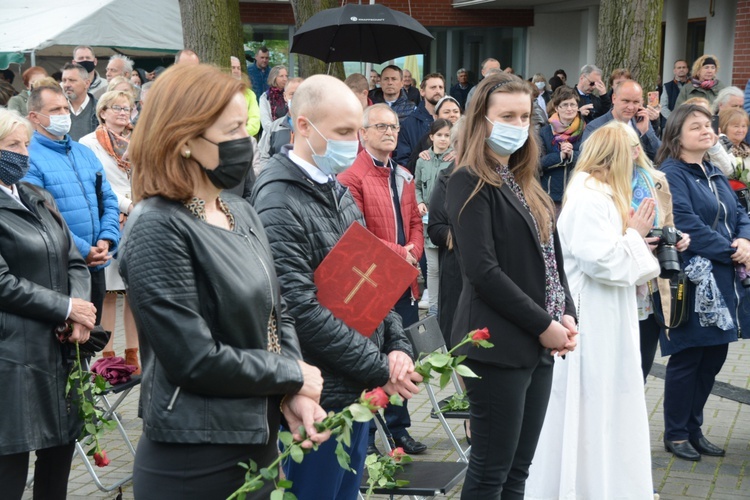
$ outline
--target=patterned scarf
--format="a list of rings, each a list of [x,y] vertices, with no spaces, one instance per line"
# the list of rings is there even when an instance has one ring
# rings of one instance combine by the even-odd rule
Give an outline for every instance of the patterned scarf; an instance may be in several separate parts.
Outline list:
[[[273,121],[286,115],[288,111],[287,105],[283,95],[284,90],[274,86],[269,88],[267,94],[271,110],[271,114]]]
[[[131,167],[130,162],[122,159],[122,157],[127,150],[129,145],[129,140],[121,135],[116,134],[110,130],[104,125],[99,125],[96,130],[96,138],[100,144],[105,150],[116,162],[119,169],[126,173],[129,180],[131,176]]]
[[[576,114],[576,117],[570,125],[566,127],[561,121],[557,113],[553,113],[553,115],[549,118],[549,122],[552,127],[553,133],[553,146],[565,141],[572,143],[576,142],[581,138],[585,125],[584,121],[581,119],[580,114]]]
[[[634,210],[636,211],[645,198],[649,198],[656,199],[655,188],[655,184],[651,175],[644,169],[642,167],[634,166],[634,172],[632,186],[633,195],[631,205]],[[653,222],[654,227],[658,227],[658,223],[659,217],[657,204],[655,204],[655,211],[656,215]]]
[[[709,90],[713,88],[718,82],[718,80],[707,80],[701,81],[695,78],[691,78],[691,82],[693,86],[697,88],[701,88],[705,90]]]
[[[733,144],[730,153],[736,157],[734,158],[747,158],[750,154],[750,148],[744,141],[738,146],[734,145]]]

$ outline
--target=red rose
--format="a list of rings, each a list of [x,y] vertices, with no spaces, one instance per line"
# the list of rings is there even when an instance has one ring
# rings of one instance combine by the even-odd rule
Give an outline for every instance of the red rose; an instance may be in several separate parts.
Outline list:
[[[402,447],[398,447],[394,449],[389,453],[390,457],[394,459],[395,462],[400,462],[402,458],[402,457],[407,455]]]
[[[474,345],[478,345],[479,342],[489,340],[490,335],[487,327],[480,329],[474,331],[471,336],[471,339]]]
[[[95,464],[99,467],[104,467],[110,464],[110,460],[108,458],[105,450],[100,451],[102,452],[97,452],[93,455],[95,462]]]
[[[376,407],[373,411],[374,414],[377,410],[385,408],[389,402],[389,397],[381,387],[378,387],[371,391],[366,393],[364,397],[364,400],[369,402],[371,406]]]

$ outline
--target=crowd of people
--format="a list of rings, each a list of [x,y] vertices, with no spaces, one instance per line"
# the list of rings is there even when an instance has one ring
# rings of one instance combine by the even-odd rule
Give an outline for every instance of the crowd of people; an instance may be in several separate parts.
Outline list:
[[[336,441],[315,427],[328,413],[342,410],[365,390],[379,387],[406,400],[384,410],[395,444],[411,455],[428,450],[410,431],[409,401],[422,382],[404,329],[420,320],[420,308],[437,317],[447,346],[455,345],[472,329],[489,328],[493,349],[462,348],[466,366],[481,377],[463,379],[471,409],[464,430],[473,446],[461,496],[466,499],[653,498],[650,434],[643,387],[659,347],[667,362],[664,402],[664,447],[677,458],[691,461],[726,453],[703,434],[703,409],[732,342],[750,331],[747,269],[750,265],[750,151],[746,94],[715,79],[720,62],[712,55],[675,63],[673,78],[658,90],[644,89],[624,67],[607,76],[594,64],[583,65],[571,87],[564,69],[525,80],[493,58],[484,60],[476,86],[465,68],[458,69],[453,87],[437,72],[418,80],[395,64],[367,76],[290,78],[288,67],[270,64],[270,51],[262,46],[245,73],[235,56],[225,70],[201,63],[194,50],[179,51],[172,67],[147,72],[122,55],[111,56],[102,79],[92,47],[79,46],[56,80],[38,65],[22,72],[24,91],[4,99],[0,119],[0,331],[3,338],[0,370],[7,375],[0,399],[9,408],[0,419],[0,474],[12,499],[23,496],[30,452],[36,452],[34,498],[65,498],[74,445],[83,424],[65,389],[75,343],[85,342],[96,325],[115,331],[118,296],[124,296],[125,362],[143,374],[139,415],[144,423],[134,465],[135,498],[226,498],[243,483],[246,471],[236,464],[250,460],[264,468],[279,455],[278,431],[288,430],[311,451],[302,462],[284,462],[283,471],[297,499],[357,498],[367,454],[379,454],[372,424],[355,422],[347,447],[351,470],[340,468]],[[353,223],[360,223],[426,278],[410,282],[371,336],[362,336],[318,300],[315,272]],[[688,287],[686,307],[674,295],[678,284]],[[72,332],[62,343],[54,332],[67,323]],[[275,485],[269,482],[251,498],[266,498]],[[115,357],[112,337],[101,356]]]

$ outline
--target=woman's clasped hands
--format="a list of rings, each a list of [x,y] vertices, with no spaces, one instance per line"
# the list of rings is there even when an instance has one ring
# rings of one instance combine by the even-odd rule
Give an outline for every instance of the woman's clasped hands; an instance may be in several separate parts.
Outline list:
[[[571,316],[565,314],[560,322],[553,320],[545,331],[539,337],[540,343],[546,348],[550,349],[552,355],[556,355],[563,356],[569,352],[573,351],[577,345],[576,337],[578,333],[575,319]]]

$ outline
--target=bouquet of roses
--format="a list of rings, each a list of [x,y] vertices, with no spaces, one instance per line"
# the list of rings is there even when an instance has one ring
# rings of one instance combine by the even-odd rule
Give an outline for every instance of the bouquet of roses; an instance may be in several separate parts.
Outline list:
[[[368,422],[374,418],[374,413],[385,408],[388,404],[403,405],[401,398],[397,393],[389,397],[381,387],[368,392],[364,391],[358,400],[338,413],[331,412],[323,421],[315,424],[317,431],[330,431],[337,441],[336,454],[340,466],[346,470],[350,470],[350,458],[344,447],[351,445],[351,434],[354,422]],[[279,479],[279,465],[289,457],[297,463],[301,463],[309,449],[302,448],[302,442],[307,438],[304,429],[300,429],[301,441],[295,441],[291,432],[280,432],[278,437],[285,448],[268,467],[259,469],[254,461],[238,464],[247,470],[244,484],[227,499],[245,500],[247,494],[262,488],[265,481],[273,481],[276,487],[270,496],[271,500],[292,500],[297,499],[292,493],[286,490],[292,486],[291,480]],[[420,354],[415,365],[415,371],[423,377],[425,383],[429,383],[433,372],[440,374],[440,385],[443,389],[450,380],[452,373],[456,372],[464,377],[479,377],[471,370],[462,364],[466,356],[452,356],[457,349],[469,343],[477,347],[490,348],[494,345],[487,340],[491,337],[486,327],[468,333],[461,342],[446,353]],[[375,487],[398,486],[405,486],[408,482],[394,480],[393,474],[401,469],[401,464],[410,462],[411,458],[404,454],[402,448],[396,457],[397,448],[388,457],[382,459],[368,457],[370,473],[368,483],[370,493]],[[318,445],[313,443],[312,450],[317,450]]]

